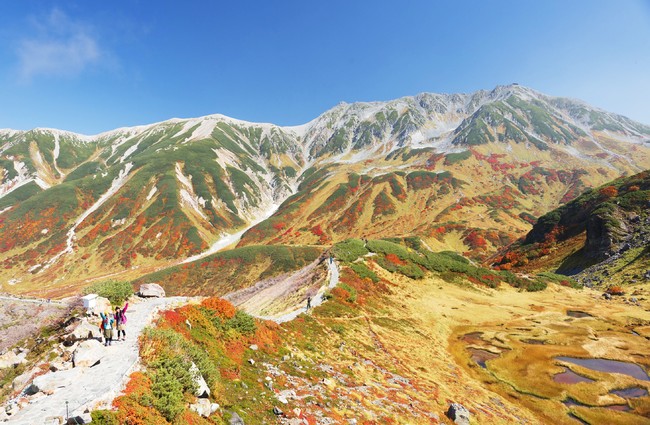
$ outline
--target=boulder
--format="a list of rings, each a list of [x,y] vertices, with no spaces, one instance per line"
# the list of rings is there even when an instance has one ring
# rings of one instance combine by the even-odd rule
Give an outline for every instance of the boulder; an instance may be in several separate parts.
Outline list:
[[[232,412],[231,415],[231,417],[229,421],[229,425],[245,425],[245,424],[243,420],[236,412]]]
[[[62,425],[64,422],[64,418],[61,416],[49,416],[45,418],[44,423],[46,425]]]
[[[70,334],[69,333],[65,340],[72,341],[90,339],[94,338],[101,339],[101,333],[99,327],[99,321],[96,323],[92,323],[87,319],[85,318],[78,322]]]
[[[212,408],[212,403],[206,398],[199,398],[197,402],[189,406],[190,409],[198,414],[203,417],[209,417],[213,413]]]
[[[20,375],[15,378],[12,382],[12,390],[17,391],[15,392],[20,392],[26,387],[28,383],[32,378],[33,372],[31,371],[26,371]]]
[[[95,300],[95,305],[93,308],[88,310],[89,315],[99,316],[100,313],[106,313],[112,311],[110,301],[106,298],[98,296]]]
[[[62,370],[67,370],[71,368],[72,364],[68,362],[61,358],[58,358],[50,362],[49,369],[50,371],[54,372]]]
[[[106,350],[101,342],[92,338],[91,340],[82,341],[73,353],[72,360],[74,367],[91,367],[99,363],[104,355],[106,354]]]
[[[210,395],[210,390],[205,380],[201,374],[197,366],[193,362],[190,368],[190,372],[192,375],[196,384],[197,388],[194,394],[200,398],[208,398]]]
[[[458,403],[452,403],[446,413],[446,416],[453,420],[456,425],[470,425],[470,414],[468,410],[462,405]]]
[[[159,285],[155,283],[147,283],[140,286],[139,292],[139,296],[147,298],[148,297],[153,297],[160,298],[165,297],[165,290]]]
[[[277,416],[283,416],[284,414],[282,410],[275,406],[273,408],[273,413]]]
[[[15,353],[14,351],[10,350],[0,356],[0,369],[3,369],[13,367],[25,362],[25,355],[20,355]]]

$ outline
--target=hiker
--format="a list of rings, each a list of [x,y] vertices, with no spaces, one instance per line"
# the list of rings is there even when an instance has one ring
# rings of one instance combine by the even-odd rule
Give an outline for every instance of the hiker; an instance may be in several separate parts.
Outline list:
[[[311,296],[308,296],[307,301],[307,305],[306,310],[309,310],[311,307]]]
[[[112,313],[99,313],[102,320],[100,328],[104,335],[105,341],[104,345],[106,346],[111,345],[113,336],[113,329],[114,319]]]
[[[115,307],[115,319],[117,331],[117,341],[125,341],[126,334],[125,329],[127,320],[126,316],[126,312],[129,306],[128,302],[121,308],[119,307]],[[120,339],[120,334],[122,336]]]
[[[333,256],[331,253],[329,256],[329,263],[332,264],[333,262]]]

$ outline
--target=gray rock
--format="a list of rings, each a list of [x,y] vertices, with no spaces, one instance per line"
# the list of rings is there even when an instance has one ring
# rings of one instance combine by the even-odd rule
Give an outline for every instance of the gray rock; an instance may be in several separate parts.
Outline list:
[[[245,425],[245,423],[241,417],[235,412],[232,412],[231,415],[229,422],[230,425]]]
[[[12,382],[12,389],[15,391],[20,392],[26,387],[28,383],[32,378],[32,371],[26,371],[20,375],[15,378]]]
[[[253,344],[249,346],[250,349],[254,351],[257,351],[258,350],[258,346],[255,344]]]
[[[210,395],[210,390],[205,380],[201,374],[197,366],[193,362],[190,368],[190,372],[192,375],[196,384],[197,388],[194,394],[200,398],[208,398]]]
[[[91,338],[90,340],[82,341],[73,353],[72,360],[74,367],[91,367],[99,363],[106,354],[106,349],[100,341]]]
[[[62,425],[64,422],[64,418],[61,416],[49,416],[45,418],[44,423],[46,425]]]
[[[206,398],[199,398],[196,403],[190,405],[189,408],[201,416],[206,418],[210,416],[213,412],[212,407],[212,403]]]
[[[462,405],[458,403],[452,403],[447,411],[446,416],[453,420],[456,425],[470,425],[470,413],[467,408]]]
[[[160,298],[165,297],[165,292],[163,288],[159,284],[153,283],[149,283],[140,285],[139,294],[142,297],[155,297]]]
[[[274,406],[273,409],[273,413],[277,416],[282,416],[284,414],[282,410],[277,407]]]

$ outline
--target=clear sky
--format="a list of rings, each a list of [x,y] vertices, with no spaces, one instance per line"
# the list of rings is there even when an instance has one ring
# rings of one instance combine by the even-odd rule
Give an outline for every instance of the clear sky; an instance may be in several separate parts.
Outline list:
[[[36,127],[52,127],[89,134],[177,117],[185,118],[220,113],[244,120],[291,125],[303,124],[340,102],[384,100],[425,92],[451,93],[472,91],[517,82],[547,94],[579,98],[591,104],[650,124],[650,0],[443,1],[425,0],[394,1],[302,0],[224,1],[220,0],[156,1],[21,0],[4,2],[0,8],[0,128],[28,129]]]

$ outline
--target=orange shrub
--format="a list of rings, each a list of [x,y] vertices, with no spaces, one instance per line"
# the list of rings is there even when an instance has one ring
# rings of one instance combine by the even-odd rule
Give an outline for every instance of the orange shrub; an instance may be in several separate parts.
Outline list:
[[[201,302],[201,306],[206,308],[217,313],[221,317],[227,319],[234,317],[236,310],[234,306],[229,302],[223,299],[215,297],[211,297],[206,299]]]

